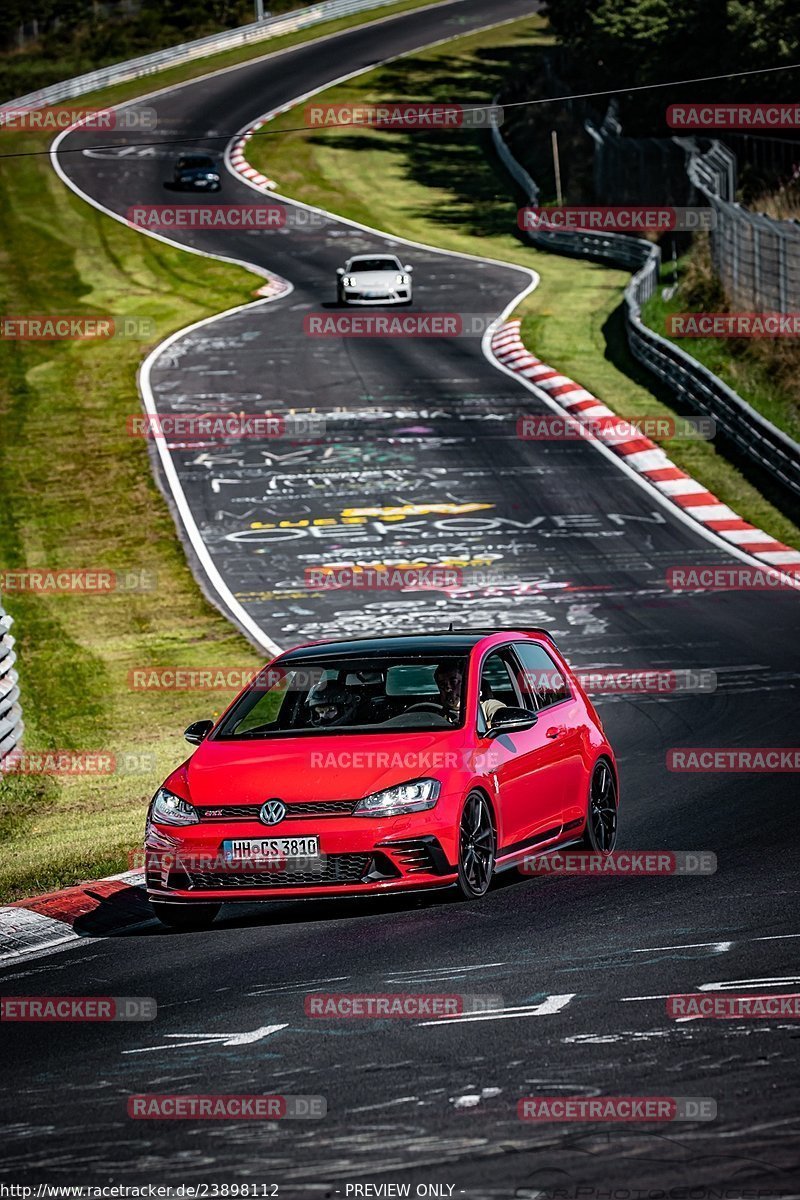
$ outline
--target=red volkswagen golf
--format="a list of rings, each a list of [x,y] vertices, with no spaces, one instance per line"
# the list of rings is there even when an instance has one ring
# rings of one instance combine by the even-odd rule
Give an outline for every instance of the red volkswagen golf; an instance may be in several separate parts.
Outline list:
[[[146,878],[149,897],[160,920],[175,927],[202,927],[213,920],[223,901],[366,895],[410,889],[456,886],[467,899],[484,895],[495,872],[520,866],[525,858],[576,842],[603,854],[615,847],[619,783],[614,755],[593,707],[548,634],[539,628],[501,631],[465,630],[312,644],[281,654],[248,685],[217,722],[196,721],[184,736],[199,749],[166,779],[149,805],[146,834]]]

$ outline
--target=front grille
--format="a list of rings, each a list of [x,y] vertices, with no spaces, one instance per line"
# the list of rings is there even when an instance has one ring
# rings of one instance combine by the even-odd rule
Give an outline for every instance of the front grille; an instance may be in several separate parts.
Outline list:
[[[301,802],[286,805],[287,810],[284,821],[294,818],[317,817],[332,817],[352,814],[356,801],[345,801],[317,802]],[[231,821],[258,821],[262,804],[254,805],[210,806],[197,808],[201,821],[225,823]]]
[[[373,857],[368,854],[337,854],[321,859],[317,869],[270,871],[186,871],[190,888],[209,890],[216,889],[279,888],[293,886],[331,886],[361,882],[367,872]]]

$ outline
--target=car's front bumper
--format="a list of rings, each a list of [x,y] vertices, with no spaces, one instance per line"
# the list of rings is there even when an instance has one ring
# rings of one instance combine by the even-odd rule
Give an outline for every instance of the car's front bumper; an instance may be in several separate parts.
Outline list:
[[[183,190],[210,191],[215,191],[220,190],[221,185],[221,181],[217,180],[195,179],[176,180],[176,186]]]
[[[411,288],[394,290],[378,297],[371,296],[367,297],[356,291],[345,289],[341,292],[342,302],[348,305],[367,306],[380,306],[404,304],[410,303],[412,298]]]
[[[237,822],[235,826],[202,824],[180,828],[149,825],[145,847],[146,891],[153,900],[220,902],[355,895],[444,886],[456,880],[455,855],[451,826],[443,828],[432,816],[437,810],[386,820],[356,818],[294,821],[266,829],[262,824]],[[230,863],[224,859],[222,842],[228,839],[262,838],[266,835],[288,837],[318,836],[319,858],[288,859],[270,864]]]

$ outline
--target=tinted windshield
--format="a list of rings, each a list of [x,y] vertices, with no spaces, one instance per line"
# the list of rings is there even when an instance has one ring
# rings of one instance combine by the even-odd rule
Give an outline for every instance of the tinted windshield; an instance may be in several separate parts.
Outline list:
[[[368,271],[398,271],[401,269],[397,260],[389,258],[366,258],[352,261],[350,267],[351,272]]]
[[[178,165],[180,169],[206,168],[210,168],[214,166],[214,162],[210,157],[202,156],[189,156],[179,160]]]
[[[238,701],[214,738],[262,738],[281,734],[371,732],[397,732],[454,728],[463,724],[466,659],[462,656],[430,656],[426,655],[312,660],[284,660],[265,670]]]

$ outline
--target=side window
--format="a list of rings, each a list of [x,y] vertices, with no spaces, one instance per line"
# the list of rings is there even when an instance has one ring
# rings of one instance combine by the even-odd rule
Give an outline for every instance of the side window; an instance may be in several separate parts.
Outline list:
[[[522,696],[515,682],[515,663],[507,648],[493,653],[484,661],[480,678],[478,728],[480,732],[484,732],[496,710],[505,707],[518,707],[524,703]]]
[[[518,678],[521,689],[528,699],[530,706],[540,710],[570,698],[571,693],[564,675],[544,648],[534,642],[514,643],[514,648],[522,666],[522,670]]]

